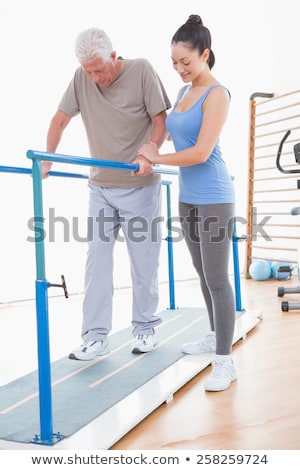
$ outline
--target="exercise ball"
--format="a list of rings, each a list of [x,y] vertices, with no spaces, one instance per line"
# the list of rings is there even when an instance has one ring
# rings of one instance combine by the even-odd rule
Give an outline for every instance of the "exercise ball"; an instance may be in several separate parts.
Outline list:
[[[271,276],[278,279],[282,280],[287,279],[291,276],[291,271],[293,267],[291,263],[277,261],[273,261],[271,265]],[[290,269],[290,271],[284,272],[278,272],[278,271],[280,267],[286,267]]]
[[[259,281],[267,280],[271,275],[271,268],[270,263],[269,263],[265,260],[255,260],[250,264],[249,269],[249,273],[252,279]]]

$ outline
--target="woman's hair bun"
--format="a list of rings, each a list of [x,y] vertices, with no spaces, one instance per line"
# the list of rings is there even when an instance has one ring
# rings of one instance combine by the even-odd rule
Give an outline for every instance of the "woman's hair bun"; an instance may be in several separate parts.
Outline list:
[[[203,23],[201,17],[198,15],[190,15],[187,21],[186,20],[186,24],[194,24],[203,25]]]

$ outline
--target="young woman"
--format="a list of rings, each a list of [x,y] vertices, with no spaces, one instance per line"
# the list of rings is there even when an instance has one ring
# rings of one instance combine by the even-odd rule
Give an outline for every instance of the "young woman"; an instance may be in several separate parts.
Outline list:
[[[236,372],[231,356],[235,319],[235,299],[228,272],[228,265],[231,247],[235,200],[232,179],[228,171],[219,146],[219,138],[228,113],[230,95],[227,89],[218,82],[211,72],[215,59],[211,47],[211,35],[198,15],[191,15],[173,36],[171,44],[173,67],[179,74],[186,85],[181,89],[173,108],[167,118],[167,128],[175,147],[175,153],[160,154],[156,144],[151,142],[143,145],[138,153],[154,164],[177,165],[180,171],[179,180],[179,213],[186,242],[192,258],[193,264],[199,276],[202,291],[209,317],[211,331],[197,342],[184,344],[181,349],[187,354],[198,354],[212,351],[216,352],[212,364],[212,372],[206,381],[205,386],[206,391],[219,391],[227,389],[236,378]]]

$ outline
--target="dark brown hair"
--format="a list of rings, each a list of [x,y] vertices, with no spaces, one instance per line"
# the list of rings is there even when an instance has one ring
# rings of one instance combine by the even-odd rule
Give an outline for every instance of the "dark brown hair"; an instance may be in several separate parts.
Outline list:
[[[183,42],[188,44],[192,50],[198,50],[201,56],[205,49],[209,50],[208,66],[211,70],[215,63],[215,57],[213,52],[211,49],[211,35],[209,30],[203,24],[202,20],[199,15],[190,15],[187,21],[177,30],[172,39],[171,44],[175,44],[179,42]]]

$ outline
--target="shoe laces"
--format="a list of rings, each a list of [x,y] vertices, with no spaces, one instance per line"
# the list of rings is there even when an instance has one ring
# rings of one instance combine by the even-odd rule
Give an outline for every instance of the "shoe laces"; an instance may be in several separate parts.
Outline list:
[[[213,375],[217,377],[227,378],[228,377],[231,375],[232,363],[231,361],[220,360],[216,360],[212,362],[213,370]]]
[[[82,347],[86,347],[91,345],[95,342],[94,341],[90,340],[85,340],[82,345]]]
[[[199,345],[203,348],[211,349],[211,348],[215,347],[216,343],[215,335],[213,334],[207,334],[203,339],[199,341]]]
[[[98,343],[104,344],[104,341],[103,340],[99,341],[93,340],[85,340],[82,345],[82,348],[91,347],[95,344]]]

